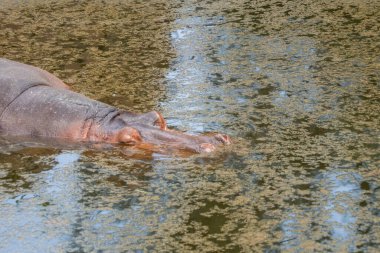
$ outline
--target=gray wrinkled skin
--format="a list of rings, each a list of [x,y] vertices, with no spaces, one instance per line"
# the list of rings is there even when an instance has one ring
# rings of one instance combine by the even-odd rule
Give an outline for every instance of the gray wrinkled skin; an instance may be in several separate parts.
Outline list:
[[[0,144],[0,252],[24,252],[31,249],[37,252],[356,252],[378,252],[380,247],[379,128],[379,60],[380,2],[375,0],[361,1],[350,0],[260,1],[244,0],[222,1],[118,1],[33,0],[29,1],[2,0],[0,7],[0,53],[2,57],[38,66],[58,76],[75,90],[89,97],[123,109],[139,112],[159,110],[167,117],[168,127],[195,132],[224,132],[234,137],[234,144],[213,154],[182,158],[153,153],[149,156],[130,149],[116,148],[105,150],[77,147],[71,148],[5,140]]]
[[[0,58],[0,94],[2,94],[0,101],[0,129],[2,134],[20,136],[69,137],[68,129],[72,123],[77,122],[81,126],[87,119],[94,118],[98,121],[104,120],[105,117],[116,110],[116,108],[97,101],[85,98],[84,96],[73,92],[60,80],[47,72],[37,68],[19,63]],[[80,133],[80,126],[77,132]]]
[[[230,143],[229,137],[221,134],[210,136],[197,136],[167,129],[166,122],[158,112],[152,112],[140,114],[124,111],[98,101],[89,98],[70,90],[62,81],[48,72],[32,66],[0,58],[0,91],[3,96],[0,102],[0,134],[8,136],[45,138],[65,140],[69,142],[118,143],[130,145],[137,149],[142,148],[153,152],[175,150],[184,150],[197,153],[214,151],[217,146]]]

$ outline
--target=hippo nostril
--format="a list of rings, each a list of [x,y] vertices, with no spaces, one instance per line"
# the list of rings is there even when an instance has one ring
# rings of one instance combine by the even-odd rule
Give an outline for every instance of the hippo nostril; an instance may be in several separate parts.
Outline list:
[[[212,152],[216,150],[216,148],[213,144],[207,143],[203,143],[201,144],[200,145],[200,152],[203,153],[203,152],[208,153]]]

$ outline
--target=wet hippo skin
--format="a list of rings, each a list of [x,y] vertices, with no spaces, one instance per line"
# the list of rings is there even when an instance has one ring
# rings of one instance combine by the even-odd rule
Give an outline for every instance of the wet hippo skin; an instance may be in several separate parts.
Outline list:
[[[155,111],[142,114],[138,114],[118,109],[112,106],[89,98],[70,90],[68,86],[55,76],[39,68],[9,60],[0,58],[0,131],[1,135],[56,138],[79,142],[93,142],[122,143],[146,149],[172,149],[185,150],[193,152],[209,152],[214,151],[216,147],[230,143],[230,139],[227,135],[219,134],[196,136],[168,129],[165,121],[161,114]]]

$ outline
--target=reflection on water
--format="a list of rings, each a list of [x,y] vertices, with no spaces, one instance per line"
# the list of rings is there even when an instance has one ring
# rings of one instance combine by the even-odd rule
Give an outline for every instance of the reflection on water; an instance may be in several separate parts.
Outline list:
[[[98,1],[50,0],[16,1],[5,0],[0,9],[0,56],[40,66],[54,73],[82,93],[120,107],[137,111],[160,110],[166,115],[170,126],[192,132],[226,132],[234,137],[234,145],[209,156],[178,158],[155,154],[150,158],[126,158],[124,149],[96,150],[39,146],[0,140],[0,252],[18,252],[30,249],[34,252],[146,251],[255,252],[269,251],[309,252],[313,250],[340,252],[376,252],[380,249],[379,130],[379,95],[380,77],[379,22],[380,4],[376,1],[305,1],[301,2],[281,1],[165,1]]]
[[[17,252],[30,249],[34,249],[41,252],[62,251],[69,245],[65,243],[70,236],[68,229],[75,220],[75,216],[70,215],[79,209],[78,201],[80,194],[78,188],[74,164],[79,159],[79,155],[75,153],[61,153],[54,158],[57,164],[50,169],[36,175],[30,176],[34,182],[32,188],[17,193],[17,196],[10,194],[2,195],[3,201],[1,210],[0,223],[3,224],[1,231],[2,241],[2,246],[1,250],[4,252]]]

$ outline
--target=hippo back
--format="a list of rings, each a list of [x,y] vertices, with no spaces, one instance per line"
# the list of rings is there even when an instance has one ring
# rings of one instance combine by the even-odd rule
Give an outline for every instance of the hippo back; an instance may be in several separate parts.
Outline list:
[[[0,59],[0,115],[4,111],[6,107],[10,104],[21,94],[32,87],[40,85],[48,86],[60,89],[69,89],[69,87],[56,77],[53,75],[39,68],[24,64],[1,58]]]

